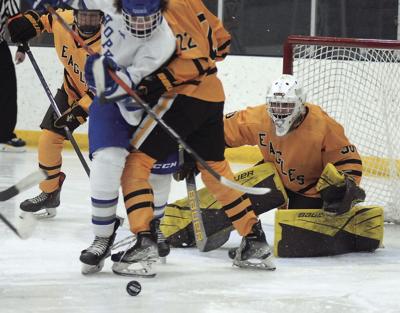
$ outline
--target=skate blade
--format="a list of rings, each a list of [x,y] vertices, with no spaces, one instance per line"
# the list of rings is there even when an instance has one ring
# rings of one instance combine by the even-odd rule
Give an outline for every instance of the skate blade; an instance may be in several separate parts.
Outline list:
[[[89,264],[82,263],[81,273],[84,275],[88,275],[96,273],[101,271],[104,266],[105,261],[103,260],[97,265],[87,265]]]
[[[136,277],[152,278],[156,276],[156,273],[152,267],[152,264],[156,262],[156,260],[145,260],[147,261],[143,261],[131,263],[124,263],[120,262],[118,263],[114,263],[112,267],[112,270],[115,274],[123,276]]]
[[[44,208],[46,209],[42,209],[34,213],[34,216],[38,219],[46,219],[55,217],[57,214],[57,209],[55,208]]]
[[[272,260],[272,254],[264,259],[258,259],[240,260],[236,258],[233,261],[233,266],[236,266],[240,268],[256,269],[273,271],[276,270],[276,267]]]

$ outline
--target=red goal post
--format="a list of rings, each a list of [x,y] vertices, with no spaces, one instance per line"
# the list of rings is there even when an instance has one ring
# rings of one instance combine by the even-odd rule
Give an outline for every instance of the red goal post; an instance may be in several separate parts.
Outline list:
[[[384,207],[386,220],[400,222],[400,124],[400,41],[388,40],[301,36],[289,36],[284,46],[283,73],[296,75],[303,87],[307,95],[307,101],[320,105],[323,109],[344,126],[347,135],[352,143],[356,145],[363,159],[364,172],[362,184],[367,194],[366,203],[379,205]]]

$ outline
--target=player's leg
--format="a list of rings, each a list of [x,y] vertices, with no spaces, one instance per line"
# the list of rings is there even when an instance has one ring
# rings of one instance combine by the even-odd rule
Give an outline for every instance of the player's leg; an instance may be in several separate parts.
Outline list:
[[[157,240],[158,252],[160,257],[165,257],[169,254],[170,250],[170,246],[168,241],[160,229],[160,222],[164,215],[165,209],[167,204],[171,186],[172,174],[177,170],[178,164],[178,152],[171,154],[167,159],[161,161],[157,161],[153,166],[149,180],[151,185],[153,189],[154,197],[154,226],[156,230],[157,236]]]
[[[114,263],[112,268],[114,273],[121,275],[155,276],[155,274],[152,269],[152,265],[158,258],[158,254],[155,231],[151,226],[153,218],[154,201],[153,192],[149,181],[149,177],[151,169],[155,160],[138,151],[133,151],[128,155],[122,177],[122,189],[129,222],[131,231],[136,235],[136,241],[134,245],[125,250],[112,255],[112,259]]]
[[[14,63],[7,43],[4,39],[0,44],[0,69],[3,79],[0,85],[0,103],[1,107],[0,122],[0,151],[11,152],[25,152],[25,142],[15,136],[14,131],[17,120],[17,83]]]
[[[118,194],[121,178],[129,148],[129,139],[133,131],[133,127],[126,123],[121,115],[117,106],[111,104],[105,105],[99,104],[97,96],[90,107],[89,113],[91,117],[91,121],[89,125],[89,142],[92,161],[90,180],[92,211],[92,225],[95,238],[92,244],[86,249],[81,252],[80,260],[83,264],[82,269],[83,274],[93,273],[101,270],[104,264],[104,260],[110,255],[112,245],[120,222],[116,217],[116,211],[118,200]]]
[[[60,194],[63,183],[65,179],[65,174],[61,172],[62,162],[62,155],[63,145],[66,135],[64,130],[54,127],[54,122],[56,118],[56,114],[51,106],[50,106],[45,115],[40,126],[43,129],[39,139],[38,150],[38,155],[39,167],[47,171],[48,178],[41,182],[39,186],[41,193],[35,197],[25,200],[20,204],[20,208],[25,211],[33,212],[37,212],[38,216],[43,217],[54,217],[57,213],[56,209],[60,204]],[[69,108],[68,97],[64,89],[62,88],[57,91],[55,100],[60,111],[62,112]]]
[[[271,259],[272,253],[267,241],[260,222],[257,217],[253,209],[252,203],[247,195],[227,187],[221,184],[207,171],[198,163],[197,165],[201,173],[202,180],[208,189],[215,197],[220,204],[234,227],[243,238],[241,243],[236,253],[234,264],[240,267],[257,267],[269,269],[276,269]],[[190,135],[188,139],[194,149],[207,161],[208,165],[221,175],[229,179],[234,180],[234,175],[228,163],[224,157],[224,148],[223,111],[223,103],[212,103],[203,101],[199,101],[198,106],[204,106],[204,113],[208,118],[195,132]]]
[[[182,95],[177,95],[172,106],[163,117],[164,121],[170,126],[184,139],[207,161],[211,161],[210,165],[221,174],[232,179],[233,174],[224,158],[223,117],[223,102],[217,103],[208,102],[198,99]],[[242,249],[243,259],[255,255],[254,251],[266,251],[256,256],[267,263],[271,254],[260,224],[251,207],[251,203],[248,197],[226,187],[221,188],[221,184],[202,168],[204,181],[209,189],[224,206],[227,213],[241,234],[245,236]],[[178,149],[177,143],[157,124],[146,138],[139,138],[143,134],[147,134],[146,129],[142,128],[141,133],[133,138],[133,142],[136,147],[154,159],[163,159]],[[265,249],[257,249],[258,245],[263,247]],[[273,267],[270,263],[266,266]]]

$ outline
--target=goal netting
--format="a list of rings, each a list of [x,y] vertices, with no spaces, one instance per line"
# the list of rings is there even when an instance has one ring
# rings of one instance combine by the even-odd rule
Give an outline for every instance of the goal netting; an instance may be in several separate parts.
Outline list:
[[[400,41],[320,37],[290,36],[285,44],[283,72],[287,74],[294,74],[303,85],[309,102],[320,105],[323,109],[344,126],[346,134],[352,143],[356,145],[362,157],[364,170],[362,185],[367,195],[366,204],[376,204],[384,207],[385,213],[385,220],[400,223],[400,118]]]

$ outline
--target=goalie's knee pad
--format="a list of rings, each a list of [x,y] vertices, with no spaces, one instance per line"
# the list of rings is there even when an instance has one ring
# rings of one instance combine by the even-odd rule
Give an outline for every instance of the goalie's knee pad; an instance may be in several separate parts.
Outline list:
[[[274,251],[275,255],[281,257],[306,257],[336,255],[351,252],[374,251],[381,245],[383,237],[383,208],[376,206],[355,206],[348,212],[339,216],[327,216],[323,210],[315,209],[283,210],[277,210],[275,217],[275,228]]]

